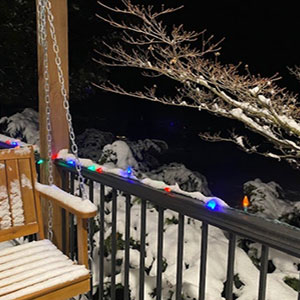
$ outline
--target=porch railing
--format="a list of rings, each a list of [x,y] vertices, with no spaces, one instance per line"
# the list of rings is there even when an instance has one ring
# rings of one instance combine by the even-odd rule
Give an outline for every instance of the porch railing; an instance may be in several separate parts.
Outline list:
[[[166,209],[171,210],[178,213],[178,229],[176,245],[177,251],[176,284],[175,300],[182,299],[182,282],[184,248],[185,218],[191,218],[202,222],[201,231],[201,243],[199,257],[200,262],[199,275],[199,289],[198,300],[205,300],[205,295],[208,235],[208,226],[214,226],[226,232],[229,240],[228,246],[227,277],[224,296],[226,300],[233,300],[234,268],[237,237],[242,237],[261,244],[259,287],[257,293],[257,300],[266,300],[266,292],[269,248],[274,248],[295,257],[300,258],[300,230],[296,228],[274,221],[261,218],[230,208],[224,208],[218,211],[209,211],[201,201],[174,193],[169,193],[152,188],[134,180],[105,173],[99,173],[83,168],[82,173],[89,187],[89,194],[91,201],[94,201],[95,182],[99,184],[100,201],[99,208],[99,246],[99,264],[97,269],[99,279],[97,295],[93,299],[104,299],[105,295],[109,294],[108,299],[130,299],[129,275],[130,265],[130,225],[131,219],[130,212],[132,195],[140,198],[140,207],[139,284],[139,300],[145,299],[144,294],[145,272],[147,209],[149,203],[154,206],[158,214],[157,237],[157,260],[156,299],[161,299],[163,265],[164,223],[164,213]],[[117,259],[116,254],[118,249],[117,222],[117,195],[121,191],[125,196],[125,228],[123,289],[121,298],[117,294],[116,276],[117,272]],[[111,251],[110,280],[110,287],[109,292],[104,290],[104,258],[106,254],[104,249],[105,239],[105,213],[104,209],[105,201],[105,187],[111,187],[111,232],[110,247]],[[70,182],[64,186],[74,193],[74,182],[76,174],[75,168],[61,160],[57,160],[56,164],[63,174],[63,178],[67,178]],[[74,237],[70,237],[70,254],[74,255],[73,243]],[[74,222],[70,221],[70,233],[74,232]],[[92,240],[94,232],[93,226],[90,227],[90,236]],[[91,250],[96,245],[90,244]],[[90,300],[93,294],[89,294]],[[298,300],[300,296],[298,292]]]

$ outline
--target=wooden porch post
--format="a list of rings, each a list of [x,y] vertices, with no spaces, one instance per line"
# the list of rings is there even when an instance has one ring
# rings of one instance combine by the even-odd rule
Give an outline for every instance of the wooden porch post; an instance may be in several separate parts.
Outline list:
[[[69,148],[69,141],[68,128],[65,113],[63,106],[63,98],[61,94],[61,88],[58,77],[57,67],[55,63],[55,55],[52,46],[53,44],[49,30],[49,26],[47,23],[47,37],[48,47],[49,69],[50,98],[52,137],[52,153],[56,154],[60,149]],[[51,0],[52,13],[54,17],[54,23],[59,51],[59,55],[61,59],[61,65],[63,72],[66,91],[69,99],[68,53],[68,19],[67,0]],[[41,158],[47,159],[48,154],[47,147],[47,136],[46,119],[45,104],[44,81],[43,48],[38,44],[38,80],[39,102],[40,142],[40,152]],[[62,250],[62,223],[61,210],[54,206],[53,209],[53,234],[54,232],[53,242]],[[41,164],[41,182],[47,183],[47,179],[46,164]],[[47,219],[48,211],[46,203],[43,203],[43,218],[45,222],[44,226],[47,233]],[[55,167],[54,168],[54,184],[61,187],[61,179]],[[36,0],[36,4],[39,2]]]

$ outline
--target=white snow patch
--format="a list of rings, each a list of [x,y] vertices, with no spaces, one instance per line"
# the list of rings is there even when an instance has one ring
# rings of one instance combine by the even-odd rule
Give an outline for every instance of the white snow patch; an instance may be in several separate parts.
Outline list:
[[[11,217],[9,201],[6,186],[0,186],[0,229],[7,229],[11,227]]]
[[[265,97],[266,96],[260,95],[258,97],[259,100],[267,105],[269,105],[271,100],[270,99]]]
[[[31,181],[25,174],[21,174],[21,184],[22,188],[28,187],[26,188],[31,189],[32,189],[32,185]]]
[[[250,93],[255,96],[256,96],[260,88],[257,86],[251,89],[249,89]]]
[[[20,185],[19,181],[16,179],[10,182],[10,200],[12,217],[14,226],[19,226],[24,225],[24,220],[25,222],[24,216],[23,203],[21,195]]]

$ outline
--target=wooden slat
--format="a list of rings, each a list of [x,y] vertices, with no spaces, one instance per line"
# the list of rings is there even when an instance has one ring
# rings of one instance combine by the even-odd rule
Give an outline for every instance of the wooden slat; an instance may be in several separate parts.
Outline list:
[[[1,149],[0,152],[0,160],[4,159],[7,160],[22,158],[30,158],[31,152],[33,148],[31,147],[33,146],[28,146],[30,147],[19,148],[5,149]]]
[[[29,224],[22,226],[18,226],[12,227],[8,229],[0,230],[0,242],[11,240],[16,238],[32,234],[36,233],[39,231],[39,227],[37,223],[31,223],[33,224]]]
[[[29,159],[19,159],[18,161],[19,167],[19,171],[21,182],[21,191],[23,202],[24,213],[25,219],[25,224],[31,223],[36,221],[36,215],[35,204],[34,193],[33,189],[34,183],[32,176],[31,168]]]
[[[80,278],[72,282],[68,285],[68,283],[63,283],[48,289],[44,290],[42,290],[33,294],[27,295],[18,299],[19,300],[54,300],[52,299],[59,300],[64,300],[89,291],[90,287],[90,281],[88,276],[84,277],[86,278]]]
[[[88,224],[86,219],[77,218],[77,230],[78,250],[78,260],[79,264],[85,265],[87,269],[88,267],[88,237],[87,228]]]
[[[17,160],[13,159],[14,160],[7,160],[6,163],[7,187],[9,196],[11,211],[12,221],[12,225],[14,226],[18,225],[16,226],[24,225],[26,220],[22,221],[22,215],[24,219],[24,212],[22,212],[23,208],[22,199],[20,180],[20,179]],[[20,205],[17,209],[16,205]],[[20,203],[15,203],[18,201]]]
[[[3,193],[0,199],[2,211],[3,214],[3,208],[4,204],[8,209],[7,214],[5,214],[8,223],[7,226],[10,227],[12,226],[11,219],[10,221],[11,216],[11,212],[10,211],[8,194],[7,187],[6,169],[6,165],[4,160],[0,160],[0,169],[0,188],[2,193]],[[0,231],[3,226],[2,227],[0,222]],[[1,219],[0,221],[2,221],[2,217]]]
[[[41,201],[37,192],[35,188],[35,186],[33,183],[33,188],[35,199],[35,206],[37,217],[37,222],[39,226],[38,233],[38,238],[40,239],[44,239],[45,237],[44,229],[44,225],[42,213]],[[33,181],[36,182],[37,178],[35,160],[33,148],[31,148],[30,163],[30,167]]]

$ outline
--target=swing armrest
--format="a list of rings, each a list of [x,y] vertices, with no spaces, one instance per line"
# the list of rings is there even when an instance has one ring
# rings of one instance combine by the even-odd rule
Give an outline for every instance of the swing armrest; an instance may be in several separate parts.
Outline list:
[[[83,200],[79,197],[70,194],[62,190],[54,185],[50,185],[52,186],[36,183],[35,186],[37,192],[39,193],[40,197],[43,197],[51,201],[60,207],[82,219],[86,219],[94,217],[97,215],[97,208],[89,199]]]
[[[73,214],[77,216],[77,234],[78,256],[78,263],[84,265],[89,269],[88,260],[88,218],[96,217],[97,213],[97,207],[89,200],[83,200],[79,197],[74,196],[62,190],[53,184],[52,186],[36,183],[35,188],[40,197],[43,197],[51,201],[60,207]]]

